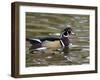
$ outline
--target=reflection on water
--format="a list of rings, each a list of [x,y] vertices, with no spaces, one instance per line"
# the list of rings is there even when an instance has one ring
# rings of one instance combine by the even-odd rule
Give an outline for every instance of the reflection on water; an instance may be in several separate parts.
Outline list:
[[[27,67],[32,66],[42,66],[59,65],[76,65],[89,64],[89,32],[89,16],[87,15],[77,15],[53,14],[34,13],[26,13],[26,37],[31,38],[42,37],[47,36],[51,37],[51,36],[55,37],[59,37],[59,35],[66,26],[70,25],[72,28],[75,34],[69,38],[72,45],[68,46],[70,47],[65,47],[63,50],[62,48],[56,49],[50,49],[44,48],[40,50],[34,50],[32,47],[32,46],[33,45],[26,41],[26,65]]]

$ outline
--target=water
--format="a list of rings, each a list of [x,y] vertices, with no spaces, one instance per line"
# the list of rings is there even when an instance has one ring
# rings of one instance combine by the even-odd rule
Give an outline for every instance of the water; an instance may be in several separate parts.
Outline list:
[[[43,37],[45,36],[49,37],[53,36],[54,37],[59,37],[59,35],[63,30],[65,28],[68,26],[70,26],[75,34],[70,37],[70,43],[73,44],[68,47],[70,48],[60,49],[47,49],[45,48],[38,51],[31,48],[32,44],[31,44],[28,42],[26,42],[26,67],[35,66],[42,66],[59,65],[78,65],[89,64],[89,32],[89,16],[87,15],[74,15],[60,14],[56,14],[38,13],[26,13],[26,37],[30,38]]]

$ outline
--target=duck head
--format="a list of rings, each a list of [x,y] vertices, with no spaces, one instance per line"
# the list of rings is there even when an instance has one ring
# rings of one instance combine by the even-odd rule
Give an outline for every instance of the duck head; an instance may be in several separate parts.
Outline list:
[[[68,27],[69,28],[65,28],[62,35],[67,36],[73,34],[72,32],[72,28]]]
[[[69,40],[69,36],[74,33],[72,33],[72,28],[68,27],[67,28],[66,27],[61,35],[61,37],[60,41],[63,47],[68,47],[70,42]]]

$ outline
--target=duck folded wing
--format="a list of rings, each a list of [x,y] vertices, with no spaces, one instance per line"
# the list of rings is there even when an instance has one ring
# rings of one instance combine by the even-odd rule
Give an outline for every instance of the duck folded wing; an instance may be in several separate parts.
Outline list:
[[[42,37],[37,39],[39,39],[39,40],[43,42],[46,41],[51,41],[60,40],[60,38],[56,37]]]
[[[28,41],[32,44],[42,43],[41,40],[37,39],[32,39],[26,38],[26,41]]]

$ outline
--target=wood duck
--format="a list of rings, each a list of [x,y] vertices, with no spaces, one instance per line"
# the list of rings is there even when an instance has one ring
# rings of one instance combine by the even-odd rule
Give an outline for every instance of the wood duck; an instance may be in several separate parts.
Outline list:
[[[53,49],[57,49],[67,47],[69,47],[69,42],[70,44],[69,37],[72,33],[72,29],[69,27],[68,27],[64,29],[62,33],[61,33],[59,38],[51,37],[42,38],[38,38],[34,39],[36,38],[32,39],[26,38],[26,41],[28,41],[32,44],[32,48],[35,49],[40,50],[41,49],[45,49],[43,48],[48,49],[48,48],[51,49],[49,48]]]

